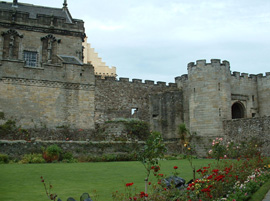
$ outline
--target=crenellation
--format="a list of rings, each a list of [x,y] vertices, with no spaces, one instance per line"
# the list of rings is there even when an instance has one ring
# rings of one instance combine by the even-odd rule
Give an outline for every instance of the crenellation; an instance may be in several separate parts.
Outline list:
[[[229,61],[225,60],[223,60],[222,63],[224,65],[229,68],[230,68],[230,64]]]
[[[166,86],[166,82],[161,81],[157,81],[157,85],[160,86]]]
[[[241,73],[241,77],[246,78],[248,78],[248,73]]]
[[[259,74],[257,74],[258,79],[259,78],[262,78],[263,76],[263,74],[261,73]]]
[[[132,79],[132,83],[142,83],[142,79]]]
[[[222,65],[221,64],[221,60],[219,59],[211,59],[211,65],[214,67]]]
[[[150,85],[154,85],[154,81],[150,80],[145,80],[145,84]]]
[[[266,72],[265,74],[267,78],[268,77],[270,76],[270,72]]]
[[[129,82],[129,78],[125,78],[121,77],[119,78],[119,82]]]
[[[253,74],[249,74],[249,78],[256,79],[257,79],[257,75]]]
[[[232,75],[233,76],[237,77],[238,79],[240,76],[240,72],[234,71]]]
[[[205,66],[206,64],[206,60],[204,59],[200,59],[202,60],[197,60],[196,62],[196,66]]]
[[[187,67],[190,68],[195,66],[195,63],[193,62],[189,62],[191,63],[188,63]]]

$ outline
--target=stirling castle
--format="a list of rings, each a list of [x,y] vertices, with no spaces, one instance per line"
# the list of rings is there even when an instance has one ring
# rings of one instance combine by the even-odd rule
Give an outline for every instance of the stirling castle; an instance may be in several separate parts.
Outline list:
[[[125,118],[135,118],[149,123],[152,130],[160,131],[166,140],[178,138],[178,125],[184,123],[191,132],[195,132],[203,139],[196,143],[200,146],[207,139],[218,137],[238,139],[250,136],[260,137],[266,143],[264,152],[269,155],[269,151],[270,119],[270,73],[252,75],[236,72],[230,73],[230,62],[213,59],[208,63],[204,60],[188,63],[188,74],[176,77],[174,83],[156,82],[149,80],[132,79],[107,77],[103,79],[94,73],[93,65],[83,63],[83,50],[82,43],[85,38],[84,21],[72,18],[65,0],[62,8],[53,8],[20,3],[15,0],[12,3],[0,2],[0,112],[8,119],[16,119],[17,124],[26,129],[42,129],[47,128],[41,137],[45,139],[48,131],[60,127],[67,127],[72,130],[82,130],[89,135],[99,127],[109,121]]]

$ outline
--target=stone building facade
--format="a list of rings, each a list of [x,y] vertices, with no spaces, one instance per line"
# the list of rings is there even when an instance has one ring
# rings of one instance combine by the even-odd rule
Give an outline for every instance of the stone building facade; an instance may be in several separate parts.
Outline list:
[[[85,37],[84,24],[82,20],[77,20],[72,18],[65,3],[61,9],[45,7],[19,3],[15,1],[12,3],[0,2],[0,34],[0,110],[5,113],[6,117],[16,119],[20,125],[27,128],[34,127],[47,127],[52,128],[68,124],[72,127],[79,127],[83,128],[94,127],[94,106],[95,80],[93,66],[84,64],[83,65],[82,58],[83,53],[82,42]]]
[[[236,119],[263,118],[270,115],[270,73],[254,75],[236,72],[231,73],[229,62],[213,58],[209,64],[204,60],[199,60],[188,64],[188,74],[175,78],[175,83],[156,82],[148,80],[144,82],[138,79],[118,78],[106,76],[104,80],[100,75],[95,75],[93,66],[89,64],[83,64],[83,50],[82,46],[85,36],[83,20],[72,19],[64,0],[63,8],[50,8],[14,2],[12,3],[0,2],[0,111],[5,114],[5,118],[12,118],[17,120],[19,125],[25,128],[47,128],[52,129],[63,126],[75,129],[95,130],[99,126],[108,121],[124,118],[135,118],[148,122],[153,130],[161,131],[165,139],[173,139],[178,138],[177,130],[178,124],[185,123],[191,132],[195,132],[200,136],[211,138],[218,136],[228,136],[228,122]],[[264,136],[270,136],[270,128],[265,126]]]

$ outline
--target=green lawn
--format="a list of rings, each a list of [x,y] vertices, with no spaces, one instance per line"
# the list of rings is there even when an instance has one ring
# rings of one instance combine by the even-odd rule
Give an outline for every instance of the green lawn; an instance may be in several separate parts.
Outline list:
[[[4,164],[0,165],[0,201],[42,201],[46,200],[45,192],[42,184],[40,180],[40,176],[44,176],[45,180],[53,185],[53,193],[56,193],[64,201],[69,197],[74,197],[77,201],[82,193],[87,192],[91,195],[94,190],[97,190],[99,197],[98,201],[107,201],[112,200],[111,196],[113,191],[124,191],[124,185],[129,182],[134,182],[134,186],[137,187],[138,191],[143,191],[144,185],[145,171],[143,165],[139,162],[101,162],[97,163],[79,163],[67,164],[63,163],[47,164]],[[187,160],[175,160],[171,161],[161,161],[161,173],[168,175],[174,171],[173,166],[177,165],[179,168],[180,176],[187,180],[192,179],[192,171]],[[204,165],[213,162],[213,160],[197,159],[194,162],[195,166],[199,168]]]

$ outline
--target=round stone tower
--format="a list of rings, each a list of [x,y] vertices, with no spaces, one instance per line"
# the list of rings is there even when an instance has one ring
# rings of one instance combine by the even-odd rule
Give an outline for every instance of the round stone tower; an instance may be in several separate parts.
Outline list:
[[[212,59],[210,63],[206,63],[206,60],[197,60],[196,64],[193,62],[188,64],[188,93],[189,123],[189,127],[191,132],[196,132],[198,136],[203,136],[212,138],[219,136],[223,136],[223,125],[222,121],[226,119],[230,119],[231,113],[231,91],[230,80],[231,76],[230,71],[230,65],[228,61],[224,61],[221,63],[219,59]]]

